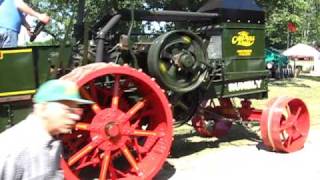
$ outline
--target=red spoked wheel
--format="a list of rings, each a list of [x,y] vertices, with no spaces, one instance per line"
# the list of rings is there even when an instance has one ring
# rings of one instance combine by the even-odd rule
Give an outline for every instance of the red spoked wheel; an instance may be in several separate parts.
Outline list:
[[[93,100],[96,104],[84,106],[84,113],[81,121],[77,123],[72,133],[62,137],[63,143],[65,147],[61,164],[65,174],[65,179],[97,179],[101,180],[110,179],[152,179],[161,168],[167,157],[171,148],[173,133],[172,114],[169,103],[165,95],[160,88],[152,79],[142,72],[127,66],[121,66],[113,64],[100,63],[96,63],[78,68],[61,78],[76,81],[80,88],[81,95],[85,98]]]
[[[260,124],[262,138],[265,145],[275,151],[282,152],[293,152],[303,148],[305,142],[309,131],[310,124],[310,120],[308,111],[306,106],[302,100],[296,98],[282,97],[272,99],[267,105],[267,108],[263,111]]]
[[[207,107],[202,110],[203,111],[192,118],[192,124],[196,131],[200,136],[207,137],[217,137],[219,138],[224,136],[230,131],[232,124],[233,123],[222,118],[224,117],[218,114],[222,111],[220,107],[211,108],[213,107]]]

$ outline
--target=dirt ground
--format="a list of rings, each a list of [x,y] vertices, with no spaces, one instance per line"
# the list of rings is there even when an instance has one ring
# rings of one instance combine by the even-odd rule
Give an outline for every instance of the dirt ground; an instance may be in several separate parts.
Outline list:
[[[269,88],[269,99],[276,96],[283,95],[300,98],[307,104],[311,119],[311,127],[307,141],[303,150],[288,154],[272,152],[265,149],[260,138],[259,126],[248,129],[238,125],[234,125],[228,135],[220,139],[214,138],[203,138],[199,137],[191,126],[187,124],[175,129],[175,137],[171,153],[162,169],[154,179],[158,180],[207,179],[221,179],[226,180],[243,179],[247,180],[254,179],[282,179],[299,180],[303,179],[310,180],[320,180],[320,168],[319,164],[320,160],[320,113],[319,109],[320,99],[320,78],[300,78],[278,81],[271,81]],[[263,107],[267,100],[253,101],[254,107]]]
[[[181,130],[176,135],[171,154],[164,166],[154,180],[169,180],[204,179],[216,179],[231,180],[238,179],[253,180],[260,179],[258,180],[282,179],[299,180],[303,179],[310,180],[320,180],[320,168],[319,164],[320,160],[320,127],[315,127],[310,130],[307,142],[302,150],[288,154],[272,152],[265,149],[257,134],[249,132],[241,127],[234,127],[227,136],[221,139],[209,138],[202,138],[197,136],[190,126],[184,126],[177,130]]]

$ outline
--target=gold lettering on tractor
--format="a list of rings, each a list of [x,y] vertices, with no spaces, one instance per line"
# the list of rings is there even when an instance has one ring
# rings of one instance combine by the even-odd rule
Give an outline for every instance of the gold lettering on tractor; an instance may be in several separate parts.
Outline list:
[[[237,50],[238,55],[241,56],[251,56],[253,50],[251,49],[243,49],[241,50]]]
[[[255,41],[255,36],[251,36],[250,37],[249,32],[245,31],[241,31],[237,33],[239,34],[237,35],[232,37],[232,44],[234,44],[240,46],[249,47],[253,45]]]

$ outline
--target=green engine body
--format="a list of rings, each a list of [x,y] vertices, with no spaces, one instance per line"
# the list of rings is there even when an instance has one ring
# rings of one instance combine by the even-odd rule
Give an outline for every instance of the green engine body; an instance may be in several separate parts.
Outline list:
[[[267,97],[267,73],[264,60],[264,25],[237,23],[222,23],[218,29],[213,32],[207,49],[209,58],[212,61],[216,61],[217,59],[221,59],[221,63],[223,67],[221,73],[220,81],[209,81],[212,90],[208,92],[215,92],[217,97],[229,97],[258,98],[258,99]],[[210,97],[215,95],[209,94]],[[215,52],[222,52],[218,54]]]
[[[62,62],[64,65],[71,55],[71,50],[69,46],[61,50],[59,46],[32,46],[30,47],[23,47],[0,49],[0,132],[21,120],[30,112],[32,103],[32,97],[39,85],[49,79],[54,78],[55,72]],[[59,55],[62,54],[63,58]]]
[[[144,72],[153,77],[166,90],[170,103],[175,104],[185,100],[190,108],[186,111],[191,115],[184,116],[185,111],[173,108],[174,116],[182,116],[181,121],[188,120],[202,101],[211,98],[223,98],[236,97],[249,99],[253,98],[257,99],[266,98],[268,90],[267,81],[268,72],[265,67],[264,54],[265,37],[264,12],[251,0],[225,0],[221,1],[211,0],[197,12],[121,10],[115,15],[109,15],[102,20],[96,28],[101,31],[92,39],[96,41],[95,51],[89,52],[96,52],[95,61],[114,62],[120,64],[126,63],[135,68],[141,68]],[[72,61],[70,47],[48,46],[37,46],[21,48],[0,49],[0,131],[22,119],[30,110],[32,102],[32,96],[39,84],[49,79],[58,77],[57,73],[65,74],[64,67],[72,68]],[[162,21],[179,22],[184,25],[180,28],[179,24],[174,25],[172,30],[160,33],[151,34],[132,32],[133,21]],[[125,20],[129,26],[114,26],[121,20]],[[174,117],[178,122],[181,118]],[[170,55],[165,55],[164,50]],[[59,71],[61,66],[63,71]]]

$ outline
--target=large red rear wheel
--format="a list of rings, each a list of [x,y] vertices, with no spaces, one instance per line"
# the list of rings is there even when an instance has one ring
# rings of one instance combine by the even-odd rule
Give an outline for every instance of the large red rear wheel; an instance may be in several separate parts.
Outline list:
[[[272,148],[272,150],[282,152],[293,152],[303,148],[305,142],[307,137],[310,125],[309,113],[306,106],[302,100],[295,98],[283,97],[279,97],[273,99],[268,103],[267,108],[263,111],[260,124],[261,129],[261,133],[264,144],[268,147]]]
[[[144,73],[129,67],[112,64],[98,63],[94,63],[74,70],[61,78],[76,81],[80,88],[81,94],[84,98],[93,100],[96,104],[84,106],[84,114],[81,121],[77,123],[72,134],[63,136],[62,138],[65,149],[61,163],[66,179],[97,179],[101,180],[110,179],[152,179],[161,168],[167,157],[171,147],[173,134],[172,125],[172,114],[166,97],[158,85]]]

